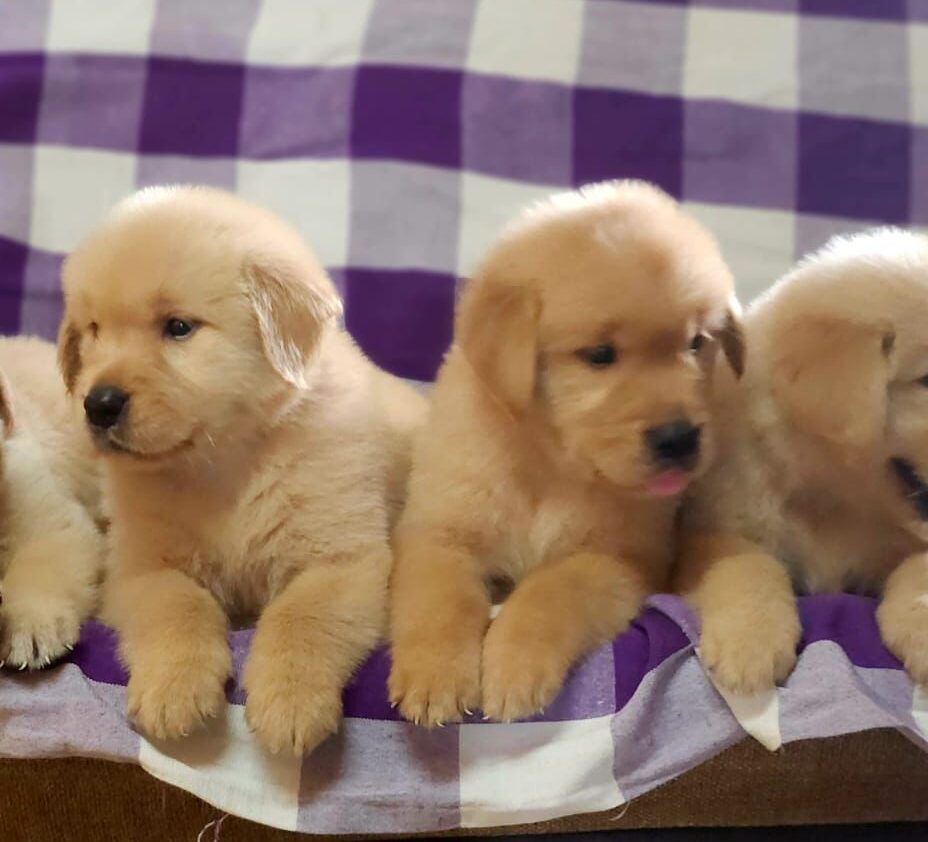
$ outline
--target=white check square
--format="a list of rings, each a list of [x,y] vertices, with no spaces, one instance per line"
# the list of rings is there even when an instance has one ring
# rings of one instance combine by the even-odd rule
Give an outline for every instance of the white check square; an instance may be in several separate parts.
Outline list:
[[[136,156],[132,154],[44,145],[38,145],[35,150],[30,242],[36,247],[58,253],[68,253],[98,224],[115,203],[135,191]]]
[[[262,205],[281,216],[297,229],[310,245],[325,266],[341,268],[347,265],[350,176],[348,162],[340,159],[328,160],[299,159],[267,161],[239,161],[237,169],[237,191],[244,198]]]
[[[576,79],[582,39],[584,4],[578,0],[479,0],[467,64],[469,70],[493,74],[571,83]]]
[[[461,187],[462,205],[458,254],[457,274],[462,277],[470,276],[479,262],[505,226],[526,206],[543,199],[556,192],[561,192],[560,188],[512,181],[464,172]]]
[[[52,2],[47,35],[47,49],[52,52],[83,52],[140,55],[147,55],[155,14],[156,0],[122,0],[118,3],[80,2],[68,2]]]
[[[613,715],[583,720],[502,724],[466,724],[461,726],[459,751],[461,816],[461,827],[486,827],[548,820],[560,816],[613,809],[624,801],[614,774],[614,740],[611,730]]]
[[[247,50],[247,60],[251,63],[288,66],[332,66],[356,64],[361,56],[362,46],[374,0],[351,0],[350,6],[343,0],[265,0],[261,4]]]
[[[746,304],[770,286],[791,267],[794,261],[795,245],[795,217],[793,213],[779,211],[695,203],[686,203],[684,208],[710,229],[720,243],[723,256],[734,274],[737,294],[742,303]]]
[[[796,108],[799,100],[798,55],[799,21],[796,14],[694,8],[690,10],[685,55],[683,92],[686,98],[716,98],[764,107]]]

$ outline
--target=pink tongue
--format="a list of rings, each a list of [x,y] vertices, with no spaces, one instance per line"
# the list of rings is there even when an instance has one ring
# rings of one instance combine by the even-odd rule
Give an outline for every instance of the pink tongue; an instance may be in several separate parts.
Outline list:
[[[660,497],[667,497],[674,496],[681,493],[685,489],[689,482],[689,476],[686,472],[679,470],[666,470],[653,477],[647,484],[647,489],[650,494]]]

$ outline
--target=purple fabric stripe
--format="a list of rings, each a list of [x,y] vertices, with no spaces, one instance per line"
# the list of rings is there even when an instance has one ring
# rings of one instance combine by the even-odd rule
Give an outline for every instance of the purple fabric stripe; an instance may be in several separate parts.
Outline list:
[[[38,138],[40,142],[70,146],[133,151],[138,146],[142,104],[146,81],[146,63],[143,59],[122,56],[51,54],[46,59],[44,84],[39,121]]]
[[[799,0],[799,11],[805,15],[814,15],[844,18],[855,18],[864,19],[905,21],[908,15],[906,0],[879,0],[875,2],[868,0]]]
[[[344,291],[347,328],[364,351],[379,365],[400,376],[420,380],[432,380],[451,342],[456,280],[453,276],[424,271],[347,268],[344,273]]]
[[[34,53],[13,53],[4,55],[0,53],[0,142],[31,143],[36,139],[40,103],[43,86],[44,55]]]
[[[656,96],[612,89],[579,87],[574,92],[573,184],[577,184],[614,178],[638,178],[654,182],[678,198],[682,191],[683,154],[683,100],[676,96]]]
[[[351,151],[354,158],[395,159],[449,167],[459,167],[461,162],[461,140],[459,128],[463,72],[440,69],[403,67],[384,65],[362,65],[357,68],[354,108],[351,130]]]
[[[511,179],[556,186],[571,184],[571,144],[572,90],[564,85],[469,73],[463,82],[461,130],[463,147],[463,168]]]
[[[0,236],[0,334],[17,334],[20,326],[20,307],[23,297],[25,272],[28,254],[28,248],[21,243]]]
[[[689,640],[679,626],[664,614],[654,608],[649,608],[632,623],[628,630],[613,643],[616,688],[615,709],[620,711],[631,700],[647,674],[661,664],[672,655],[689,645]]]
[[[799,177],[798,210],[807,213],[886,222],[903,223],[907,221],[910,208],[912,128],[907,125],[803,112],[799,116]]]
[[[823,594],[799,599],[799,606],[803,629],[801,649],[821,640],[832,640],[840,644],[853,664],[859,667],[902,669],[902,665],[882,643],[875,615],[877,604],[876,599],[846,594]]]
[[[241,64],[179,60],[180,59],[149,58],[139,147],[141,152],[152,154],[183,154],[201,156],[234,156],[238,151],[245,71]]]
[[[244,158],[263,159],[326,158],[348,157],[350,130],[356,70],[350,67],[323,68],[307,67],[286,68],[251,66],[245,72],[243,113],[239,155]]]

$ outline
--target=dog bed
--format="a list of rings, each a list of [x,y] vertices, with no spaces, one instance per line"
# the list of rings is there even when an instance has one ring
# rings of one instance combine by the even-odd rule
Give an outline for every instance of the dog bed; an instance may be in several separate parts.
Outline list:
[[[798,667],[785,685],[765,698],[724,698],[712,685],[698,661],[698,632],[694,617],[679,598],[656,596],[627,632],[580,663],[547,713],[530,721],[505,724],[486,722],[477,714],[463,724],[429,731],[399,720],[384,692],[390,657],[381,649],[364,665],[344,695],[346,719],[340,733],[304,759],[262,753],[245,725],[240,677],[252,632],[246,629],[230,635],[236,671],[228,686],[228,714],[206,731],[179,742],[154,744],[134,731],[125,715],[126,674],[117,660],[114,633],[98,623],[89,623],[70,659],[40,674],[6,674],[0,685],[0,754],[10,758],[88,757],[138,765],[158,779],[193,794],[224,812],[276,828],[326,834],[413,833],[523,825],[587,813],[622,815],[626,806],[741,742],[748,734],[771,751],[798,741],[893,728],[922,750],[928,749],[928,695],[913,686],[899,664],[880,642],[873,599],[845,595],[808,597],[800,600],[804,631]]]

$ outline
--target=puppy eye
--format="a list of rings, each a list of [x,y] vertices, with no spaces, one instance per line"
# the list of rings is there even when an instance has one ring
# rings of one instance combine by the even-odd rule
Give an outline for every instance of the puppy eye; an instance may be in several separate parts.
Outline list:
[[[918,379],[918,382],[921,386],[928,387],[928,375],[925,375]]]
[[[88,327],[90,333],[93,338],[95,338],[98,336],[99,328],[98,324],[95,322],[91,322]]]
[[[703,348],[708,337],[707,337],[705,333],[700,332],[694,336],[689,345],[689,350],[693,353],[698,353]]]
[[[595,346],[581,349],[577,352],[577,356],[593,368],[603,368],[611,365],[617,360],[617,352],[614,346],[610,344],[603,344]]]
[[[181,340],[189,337],[196,329],[197,325],[190,321],[177,318],[168,318],[164,325],[164,335],[169,338],[177,340]]]

